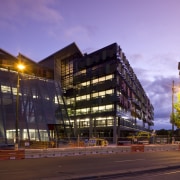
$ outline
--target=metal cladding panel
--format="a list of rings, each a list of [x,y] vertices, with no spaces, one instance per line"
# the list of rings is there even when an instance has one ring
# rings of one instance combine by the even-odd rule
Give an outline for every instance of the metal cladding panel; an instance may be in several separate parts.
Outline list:
[[[30,141],[32,137],[39,141],[44,140],[45,133],[48,138],[48,129],[47,124],[54,124],[59,123],[64,124],[68,122],[69,118],[67,112],[66,107],[63,100],[61,91],[60,86],[57,86],[55,81],[48,80],[43,78],[39,78],[34,76],[20,74],[19,105],[17,111],[16,109],[17,87],[16,82],[17,84],[17,74],[10,72],[4,72],[0,71],[0,80],[1,78],[0,87],[0,120],[0,137],[9,139],[13,139],[13,132],[15,132],[16,113],[18,113],[19,118],[18,119],[19,124],[18,128],[21,133],[18,134],[20,139],[28,138]],[[2,78],[5,73],[8,78]],[[32,136],[32,131],[37,133]]]

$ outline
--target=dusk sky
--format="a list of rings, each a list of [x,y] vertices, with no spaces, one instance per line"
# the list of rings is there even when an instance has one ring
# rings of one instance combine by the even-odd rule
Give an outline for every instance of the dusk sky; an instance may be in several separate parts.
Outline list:
[[[0,11],[0,47],[11,54],[17,56],[19,52],[25,55],[31,59],[38,62],[51,54],[72,43],[74,41],[83,53],[90,53],[112,43],[117,42],[125,54],[130,64],[137,76],[154,107],[154,111],[155,115],[154,120],[155,125],[153,129],[171,129],[171,125],[169,122],[171,112],[172,80],[174,80],[177,87],[180,83],[178,68],[178,63],[180,59],[180,0],[38,0],[34,1],[30,0],[1,0]]]

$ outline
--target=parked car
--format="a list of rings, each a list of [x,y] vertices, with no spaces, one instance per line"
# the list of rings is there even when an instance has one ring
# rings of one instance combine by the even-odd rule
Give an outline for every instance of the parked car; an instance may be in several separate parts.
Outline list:
[[[129,140],[130,138],[132,142],[134,144],[149,144],[151,136],[151,133],[150,132],[140,131],[142,132],[138,132],[136,135],[130,136],[128,136]]]
[[[108,141],[104,139],[98,138],[90,138],[88,142],[88,145],[91,146],[107,146],[108,145]]]

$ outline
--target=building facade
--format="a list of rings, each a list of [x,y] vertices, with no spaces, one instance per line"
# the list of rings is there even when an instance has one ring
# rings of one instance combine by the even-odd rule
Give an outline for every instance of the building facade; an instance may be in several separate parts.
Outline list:
[[[60,137],[66,136],[70,136],[72,132],[72,127],[70,126],[70,122],[69,117],[67,113],[62,94],[60,83],[53,80],[53,71],[38,64],[32,61],[26,57],[20,54],[17,58],[13,56],[1,49],[0,50],[0,108],[0,144],[13,144],[16,139],[16,130],[18,131],[18,135],[19,143],[21,140],[42,141],[48,141],[55,137],[54,132],[57,131],[56,135]],[[24,72],[18,72],[17,68],[16,68],[19,61],[26,66]],[[18,78],[19,80],[19,91],[18,88]],[[57,124],[56,128],[53,127]],[[17,122],[18,124],[16,128]]]
[[[139,131],[149,131],[153,125],[154,110],[152,105],[133,70],[121,49],[116,43],[115,43],[90,54],[82,55],[75,44],[71,44],[72,51],[73,53],[67,57],[60,54],[63,52],[57,52],[42,61],[41,63],[46,64],[48,62],[53,62],[56,64],[55,68],[59,67],[58,76],[61,81],[62,88],[65,96],[68,113],[74,130],[75,136],[86,137],[112,137],[114,143],[118,137],[125,136],[128,132]]]
[[[29,65],[29,69],[25,72],[21,74],[20,95],[20,104],[19,112],[20,116],[19,129],[20,138],[26,138],[30,140],[34,138],[41,141],[48,140],[52,137],[51,133],[57,126],[56,133],[60,138],[73,136],[78,137],[102,137],[110,139],[115,143],[118,137],[125,136],[128,132],[143,131],[150,131],[153,124],[154,110],[151,103],[121,48],[115,43],[89,54],[82,54],[77,45],[73,43],[68,46],[54,53],[41,61],[36,63],[21,54],[17,57],[11,57],[16,62],[19,60]],[[17,73],[14,69],[12,73],[10,66],[4,67],[11,55],[1,50],[0,58],[1,60],[1,77],[6,77],[6,79],[1,85],[1,104],[0,137],[13,138],[13,130],[14,118],[16,114],[16,106],[15,102],[17,93],[16,91]],[[3,86],[10,89],[8,90],[3,90]],[[5,100],[7,94],[10,99]],[[7,55],[3,57],[3,53]]]

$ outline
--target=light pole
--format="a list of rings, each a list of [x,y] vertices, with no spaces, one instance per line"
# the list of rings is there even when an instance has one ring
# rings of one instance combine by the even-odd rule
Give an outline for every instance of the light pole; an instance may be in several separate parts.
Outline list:
[[[172,138],[174,135],[174,79],[172,82]]]
[[[20,78],[19,76],[20,72],[26,67],[22,64],[18,64],[17,67],[18,71],[17,72],[17,88],[16,103],[16,125],[15,123],[16,133],[15,146],[15,150],[18,150],[19,140],[18,130],[19,126],[19,94],[20,82]]]

